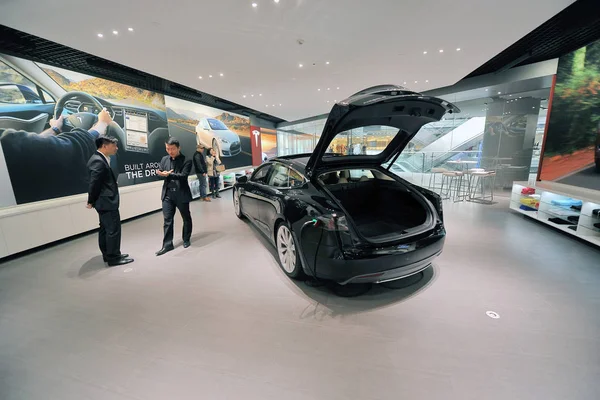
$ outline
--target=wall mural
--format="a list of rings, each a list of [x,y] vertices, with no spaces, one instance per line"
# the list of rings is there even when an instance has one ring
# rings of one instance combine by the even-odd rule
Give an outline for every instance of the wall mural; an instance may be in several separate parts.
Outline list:
[[[555,89],[545,144],[540,179],[593,189],[600,190],[600,41],[596,42],[560,58]]]
[[[90,130],[97,120],[97,115],[103,108],[107,109],[113,120],[106,133],[118,139],[119,151],[111,160],[111,166],[121,187],[159,180],[155,172],[161,158],[166,155],[164,142],[171,135],[179,139],[185,156],[192,157],[198,143],[215,148],[228,169],[252,165],[249,118],[174,98],[165,99],[163,95],[91,76],[0,54],[0,208],[80,194],[87,192],[88,178],[87,161],[96,150],[93,135]],[[51,129],[50,120],[63,118],[64,123],[59,132]]]

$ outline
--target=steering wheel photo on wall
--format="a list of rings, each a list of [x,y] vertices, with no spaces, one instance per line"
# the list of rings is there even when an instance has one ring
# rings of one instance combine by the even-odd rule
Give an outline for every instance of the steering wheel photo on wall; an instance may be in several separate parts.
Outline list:
[[[100,111],[105,107],[96,98],[84,92],[76,91],[65,93],[57,102],[54,111],[54,119],[58,119],[61,115],[64,116],[63,131],[69,131],[76,128],[80,128],[89,131],[97,121],[98,117],[95,113],[89,112],[80,112],[74,113],[65,107],[68,101],[73,100],[80,102],[83,99],[87,100]],[[122,148],[125,144],[125,135],[123,130],[116,122],[112,121],[108,126],[106,134],[119,140],[119,146]],[[111,116],[114,117],[114,112]]]

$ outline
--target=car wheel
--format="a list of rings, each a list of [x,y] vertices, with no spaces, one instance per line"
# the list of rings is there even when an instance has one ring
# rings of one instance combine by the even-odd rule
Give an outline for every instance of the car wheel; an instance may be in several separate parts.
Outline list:
[[[234,188],[233,198],[234,208],[235,213],[238,218],[243,219],[244,219],[244,215],[242,211],[241,202],[240,200],[239,189]]]
[[[290,278],[299,279],[304,276],[298,251],[299,250],[288,224],[284,222],[278,226],[276,236],[276,244],[280,265],[283,270]]]

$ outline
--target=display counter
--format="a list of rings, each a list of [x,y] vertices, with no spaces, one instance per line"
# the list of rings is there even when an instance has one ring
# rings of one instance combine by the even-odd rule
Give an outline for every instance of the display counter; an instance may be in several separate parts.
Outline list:
[[[579,238],[600,247],[600,192],[583,188],[560,184],[552,182],[537,182],[531,185],[526,182],[514,182],[511,196],[510,209],[556,228],[568,234]]]

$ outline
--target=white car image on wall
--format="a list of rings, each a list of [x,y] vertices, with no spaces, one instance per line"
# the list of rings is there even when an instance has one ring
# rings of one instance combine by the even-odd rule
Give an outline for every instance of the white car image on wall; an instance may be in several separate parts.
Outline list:
[[[198,144],[203,143],[205,146],[214,148],[221,157],[229,157],[237,155],[241,152],[241,145],[239,136],[235,133],[228,129],[226,125],[222,121],[212,118],[202,118],[196,127],[197,141]]]

